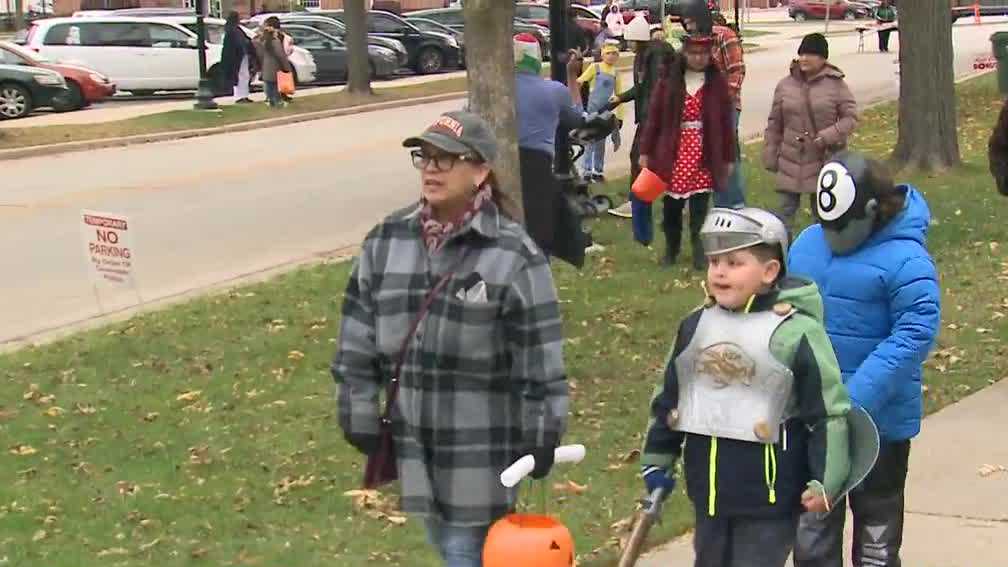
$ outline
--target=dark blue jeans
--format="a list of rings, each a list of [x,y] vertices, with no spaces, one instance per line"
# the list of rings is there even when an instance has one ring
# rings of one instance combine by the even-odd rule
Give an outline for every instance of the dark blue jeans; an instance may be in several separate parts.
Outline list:
[[[268,102],[271,107],[277,107],[281,105],[281,96],[278,88],[278,84],[275,80],[273,81],[263,80],[264,87],[264,91]]]
[[[714,205],[717,207],[728,208],[740,208],[745,206],[745,201],[743,179],[741,168],[742,163],[741,156],[741,144],[739,138],[740,110],[733,113],[736,141],[736,154],[737,158],[733,170],[732,174],[729,178],[727,186],[720,191],[714,191]]]
[[[435,518],[428,518],[425,522],[428,540],[436,549],[444,562],[445,567],[482,567],[482,552],[489,526],[469,527],[446,524]]]

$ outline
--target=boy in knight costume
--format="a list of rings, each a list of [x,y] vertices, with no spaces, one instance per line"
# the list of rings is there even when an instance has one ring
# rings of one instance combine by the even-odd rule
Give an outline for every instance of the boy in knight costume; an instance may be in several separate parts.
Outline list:
[[[922,367],[935,341],[940,323],[940,292],[935,265],[925,245],[931,215],[923,195],[910,185],[895,185],[881,164],[852,152],[840,152],[824,165],[817,180],[816,207],[820,223],[805,230],[797,239],[789,257],[788,270],[815,280],[823,293],[827,331],[831,339],[853,404],[866,410],[878,425],[881,446],[877,462],[862,484],[848,497],[854,517],[853,562],[855,566],[899,567],[903,527],[904,495],[911,439],[919,433],[922,416]],[[799,567],[842,567],[845,503],[840,501],[835,512],[824,519],[806,516],[802,518],[795,550],[795,564]]]
[[[682,454],[688,495],[697,514],[694,541],[697,567],[783,567],[793,547],[800,511],[825,512],[845,487],[849,471],[847,417],[850,401],[822,321],[822,302],[816,286],[809,281],[783,277],[789,239],[784,225],[775,215],[757,208],[712,209],[699,233],[708,262],[707,302],[682,321],[664,373],[664,382],[651,405],[653,420],[646,435],[641,471],[649,493],[673,490],[675,480],[667,474]]]

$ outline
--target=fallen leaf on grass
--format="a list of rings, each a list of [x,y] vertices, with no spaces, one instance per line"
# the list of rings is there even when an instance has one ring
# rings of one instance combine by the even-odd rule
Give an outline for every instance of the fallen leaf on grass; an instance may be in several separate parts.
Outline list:
[[[148,551],[160,543],[161,539],[157,538],[149,543],[143,544],[139,547],[139,551],[144,552]]]
[[[351,499],[354,510],[374,519],[386,521],[397,526],[406,524],[406,518],[397,507],[395,503],[377,490],[353,490],[342,493]]]
[[[129,551],[124,548],[119,547],[115,548],[111,548],[102,550],[98,552],[97,556],[100,558],[111,556],[129,555]]]
[[[64,409],[60,407],[56,406],[52,406],[43,412],[43,415],[47,416],[52,418],[59,417],[66,413]]]
[[[116,485],[117,490],[119,494],[124,496],[126,495],[133,496],[140,492],[140,487],[127,481],[119,481]]]
[[[157,412],[148,412],[143,418],[144,421],[149,423],[153,422],[157,420],[160,414]]]
[[[185,402],[192,402],[200,398],[202,391],[200,390],[196,390],[194,391],[187,391],[177,396],[176,401]]]
[[[571,480],[568,480],[564,483],[554,483],[553,488],[554,492],[565,494],[570,494],[579,495],[585,493],[588,489],[588,485],[581,485]]]
[[[97,409],[93,406],[89,404],[84,404],[76,403],[75,408],[76,412],[82,415],[91,415],[97,412]]]
[[[306,355],[302,352],[297,350],[293,350],[288,353],[288,359],[296,361],[302,360]]]
[[[45,530],[40,530],[36,531],[32,538],[33,543],[34,542],[38,542],[46,538],[48,534]]]
[[[18,444],[10,448],[10,453],[14,455],[21,456],[28,456],[33,455],[37,453],[36,449],[29,445]]]
[[[641,451],[638,449],[633,449],[621,458],[622,462],[627,463],[633,463],[638,461],[641,455]]]
[[[390,515],[386,517],[387,521],[388,521],[394,525],[403,525],[407,522],[407,518],[405,516],[397,515]]]

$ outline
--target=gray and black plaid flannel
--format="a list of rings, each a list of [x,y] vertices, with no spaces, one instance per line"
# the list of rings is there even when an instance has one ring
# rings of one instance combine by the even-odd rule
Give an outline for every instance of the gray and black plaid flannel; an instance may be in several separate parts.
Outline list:
[[[341,385],[338,398],[340,425],[348,435],[378,435],[379,392],[393,373],[402,343],[427,293],[444,273],[453,273],[407,348],[393,420],[405,512],[434,517],[455,525],[486,525],[511,510],[516,494],[500,485],[499,473],[524,451],[535,446],[557,442],[565,429],[569,400],[563,360],[561,322],[555,287],[548,261],[520,225],[500,215],[496,206],[489,201],[463,230],[434,255],[429,255],[420,235],[419,204],[389,217],[368,233],[346,289],[338,350],[331,371]]]

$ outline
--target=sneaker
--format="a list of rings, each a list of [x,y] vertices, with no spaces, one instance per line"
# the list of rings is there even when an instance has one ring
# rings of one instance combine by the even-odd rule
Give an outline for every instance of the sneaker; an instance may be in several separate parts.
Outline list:
[[[606,180],[605,176],[601,173],[595,173],[594,176],[595,182],[601,183],[605,183],[607,181]]]
[[[599,254],[605,251],[606,249],[605,247],[597,243],[593,243],[593,244],[585,248],[584,252],[586,256],[587,255]]]
[[[621,206],[608,210],[608,213],[614,216],[622,218],[632,218],[632,205],[630,201],[628,201]]]

